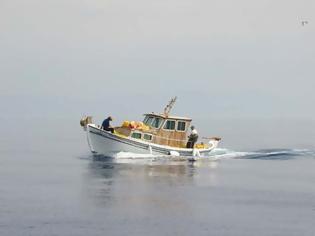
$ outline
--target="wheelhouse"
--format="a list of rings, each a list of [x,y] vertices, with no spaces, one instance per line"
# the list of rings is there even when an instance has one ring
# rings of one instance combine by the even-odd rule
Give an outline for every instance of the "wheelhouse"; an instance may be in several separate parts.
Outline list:
[[[187,138],[187,131],[190,124],[192,120],[190,118],[173,116],[168,116],[160,114],[151,113],[147,114],[144,114],[144,118],[143,123],[151,128],[150,130],[143,134],[150,134],[153,136],[150,140],[155,143],[163,145],[167,145],[177,147],[185,147],[187,141],[186,136]],[[147,140],[144,136],[142,139]]]

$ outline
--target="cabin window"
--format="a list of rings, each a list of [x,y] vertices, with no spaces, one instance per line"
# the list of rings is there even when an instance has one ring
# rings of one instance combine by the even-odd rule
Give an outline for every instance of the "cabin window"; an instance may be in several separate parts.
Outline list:
[[[146,115],[143,121],[143,123],[146,123],[149,117],[147,116]]]
[[[155,117],[148,116],[144,119],[143,123],[150,126],[152,122],[152,121],[154,118]]]
[[[162,122],[162,118],[157,117],[153,120],[152,125],[152,127],[156,128],[160,128]]]
[[[152,135],[148,134],[144,134],[143,139],[144,137],[144,141],[145,140],[151,141],[152,139]]]
[[[178,121],[177,126],[177,130],[180,131],[185,131],[186,129],[186,122],[182,121]]]
[[[175,130],[175,121],[173,120],[168,120],[165,122],[164,129],[169,130]]]
[[[132,137],[131,135],[132,138],[141,139],[141,135],[142,137],[141,133],[132,133]]]

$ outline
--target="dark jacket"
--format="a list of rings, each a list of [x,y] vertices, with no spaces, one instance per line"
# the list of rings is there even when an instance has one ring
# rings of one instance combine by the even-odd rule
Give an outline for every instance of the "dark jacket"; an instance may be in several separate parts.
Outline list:
[[[108,129],[110,126],[110,118],[108,118],[104,120],[102,124],[103,129]]]

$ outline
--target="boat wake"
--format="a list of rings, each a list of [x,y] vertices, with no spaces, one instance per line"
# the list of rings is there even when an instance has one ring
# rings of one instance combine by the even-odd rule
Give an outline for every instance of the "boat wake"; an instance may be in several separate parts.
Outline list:
[[[294,159],[303,157],[308,158],[308,157],[315,158],[315,152],[314,150],[302,149],[264,149],[262,150],[255,151],[253,152],[249,152],[242,156],[243,155],[237,156],[235,156],[235,158],[242,159],[252,159],[271,160],[283,160]]]
[[[266,149],[246,152],[229,150],[230,149],[219,148],[215,148],[209,155],[203,156],[198,158],[198,160],[207,160],[211,161],[215,160],[234,159],[249,159],[272,160],[284,160],[300,158],[315,158],[315,150],[301,149]],[[120,152],[113,155],[111,159],[115,160],[120,163],[132,161],[133,162],[141,162],[144,160],[153,162],[156,161],[186,161],[190,159],[189,157],[177,157],[166,155],[165,156],[161,155],[139,154],[127,152]],[[102,156],[96,156],[96,159],[100,160],[104,158],[109,158]]]
[[[246,152],[238,152],[227,149],[221,149],[219,148],[214,150],[214,151],[210,153],[209,157],[214,156],[219,159],[251,159],[272,160],[283,160],[292,159],[300,157],[308,157],[315,158],[315,150],[301,149],[266,149],[254,151]]]

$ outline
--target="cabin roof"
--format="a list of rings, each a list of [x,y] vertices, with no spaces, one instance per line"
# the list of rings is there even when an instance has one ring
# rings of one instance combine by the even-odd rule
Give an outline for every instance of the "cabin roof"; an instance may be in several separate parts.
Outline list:
[[[179,120],[192,121],[192,119],[187,117],[174,116],[170,115],[166,116],[163,114],[150,113],[146,113],[145,115],[144,113],[144,116],[148,116],[147,115],[156,117],[160,117],[166,119],[172,119]]]

